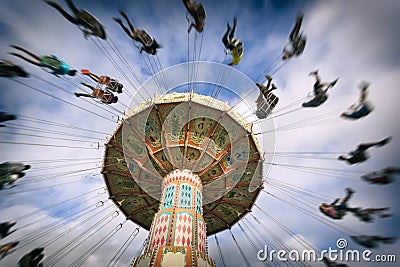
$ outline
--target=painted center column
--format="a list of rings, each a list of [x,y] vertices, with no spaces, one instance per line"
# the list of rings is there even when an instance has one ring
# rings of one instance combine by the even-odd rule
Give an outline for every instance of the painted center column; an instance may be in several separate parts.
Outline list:
[[[155,215],[150,230],[147,248],[145,254],[134,260],[133,266],[191,266],[215,266],[214,261],[207,256],[207,245],[206,228],[202,214],[202,186],[201,179],[195,174],[188,170],[174,170],[167,175],[164,179],[162,189],[163,191],[159,210]]]

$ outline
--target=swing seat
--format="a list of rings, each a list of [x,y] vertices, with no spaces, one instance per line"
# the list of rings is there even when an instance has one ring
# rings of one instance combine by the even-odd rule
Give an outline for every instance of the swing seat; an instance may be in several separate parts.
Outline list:
[[[105,91],[101,89],[95,89],[94,91],[93,89],[92,95],[95,101],[104,104],[111,104],[113,101],[114,96],[113,95],[110,91],[107,90]]]
[[[272,108],[273,110],[277,104],[279,100],[279,98],[273,94],[271,92],[266,99],[267,101],[268,106],[269,104],[269,110],[270,108],[272,112]]]
[[[342,113],[342,117],[355,120],[359,119],[368,115],[372,112],[373,108],[372,106],[367,103],[353,110],[351,110],[347,112]]]
[[[265,110],[261,108],[259,109],[257,109],[255,113],[258,118],[260,119],[264,119],[268,117],[270,115],[271,111],[272,110]]]
[[[104,95],[104,91],[100,89],[95,89],[94,91],[93,89],[92,96],[98,99],[102,99]]]
[[[107,81],[109,82],[106,84],[108,88],[112,91],[115,91],[116,90],[119,83],[118,82],[116,79],[111,78]]]
[[[110,78],[108,83],[106,87],[106,90],[108,90],[119,93],[123,93],[122,92],[123,85],[118,82],[119,81],[113,78]]]
[[[328,98],[327,94],[323,93],[315,96],[315,97],[308,101],[303,103],[302,106],[305,107],[317,107],[323,104]]]
[[[140,43],[141,43],[146,47],[151,47],[153,45],[154,41],[153,39],[147,32],[143,31],[141,35],[140,33],[138,36],[139,41],[140,39]]]
[[[255,113],[258,118],[260,119],[264,119],[270,115],[277,104],[279,100],[279,98],[273,94],[271,93],[270,92],[264,100],[263,95],[261,93],[259,99],[257,99],[257,109]]]
[[[295,45],[294,48],[295,48],[294,51],[296,56],[300,56],[303,52],[305,48],[306,42],[306,38],[302,36],[301,36],[299,40]]]

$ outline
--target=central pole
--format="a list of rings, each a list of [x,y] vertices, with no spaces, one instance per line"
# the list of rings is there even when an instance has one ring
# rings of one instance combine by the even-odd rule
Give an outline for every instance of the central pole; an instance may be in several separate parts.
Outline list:
[[[202,202],[202,182],[199,176],[188,170],[181,170],[177,169],[169,173],[164,179],[162,186],[162,195],[159,210],[155,215],[150,229],[147,247],[144,255],[137,258],[133,261],[133,266],[169,266],[173,267],[188,266],[215,266],[214,262],[207,254],[207,246],[206,225],[203,217]]]

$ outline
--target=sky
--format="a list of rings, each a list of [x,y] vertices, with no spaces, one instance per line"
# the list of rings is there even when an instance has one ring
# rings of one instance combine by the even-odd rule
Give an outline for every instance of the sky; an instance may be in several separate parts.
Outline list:
[[[399,215],[398,199],[399,181],[383,186],[370,185],[360,179],[360,175],[391,166],[399,166],[400,133],[399,114],[400,53],[397,47],[400,3],[394,0],[368,1],[202,1],[208,16],[203,35],[188,34],[184,7],[181,1],[90,1],[74,0],[77,7],[86,9],[102,22],[107,32],[107,41],[90,38],[86,40],[79,29],[42,1],[2,0],[0,12],[0,58],[11,60],[31,74],[30,78],[0,79],[0,110],[17,115],[19,120],[6,123],[7,127],[0,129],[0,162],[9,161],[24,162],[33,166],[14,188],[0,191],[0,221],[11,220],[36,211],[40,212],[18,222],[16,232],[2,240],[0,244],[17,240],[28,243],[0,261],[0,266],[14,266],[20,257],[35,247],[46,244],[45,253],[47,258],[77,236],[87,234],[81,244],[58,262],[58,267],[70,264],[101,241],[122,222],[124,226],[88,258],[84,266],[101,265],[110,261],[137,226],[120,215],[101,219],[116,209],[102,189],[104,183],[100,174],[103,145],[107,135],[112,133],[125,108],[137,105],[129,96],[141,103],[154,94],[141,86],[154,72],[149,65],[163,69],[192,60],[196,50],[196,59],[223,64],[228,62],[221,39],[227,24],[237,17],[238,23],[235,35],[244,42],[244,58],[235,69],[255,82],[264,82],[262,75],[266,72],[273,74],[273,81],[278,88],[275,92],[279,99],[276,118],[254,124],[255,131],[271,131],[258,136],[266,153],[276,152],[275,156],[267,155],[264,168],[268,183],[258,198],[252,212],[240,221],[254,246],[237,224],[231,229],[251,266],[263,266],[256,254],[268,241],[279,250],[285,245],[300,251],[304,249],[295,237],[302,237],[320,251],[329,247],[335,248],[338,238],[346,238],[349,249],[364,249],[350,240],[349,234],[376,234],[384,236],[399,236]],[[119,96],[120,101],[111,108],[91,100],[78,99],[72,94],[83,89],[78,83],[86,80],[81,76],[58,78],[7,53],[13,51],[11,44],[22,46],[39,55],[55,54],[77,69],[86,68],[98,74],[108,74],[119,79],[124,85],[125,93]],[[393,217],[364,224],[349,214],[342,221],[333,221],[319,213],[318,205],[344,196],[345,187],[353,187],[356,192],[350,202],[351,206],[370,207],[390,207]],[[163,46],[154,58],[139,54],[132,41],[111,18],[119,16],[118,9],[123,9],[138,28],[145,29]],[[304,54],[268,71],[273,62],[279,57],[299,11],[304,13],[302,29],[308,40]],[[307,74],[317,68],[324,82],[340,77],[338,83],[329,93],[328,101],[316,109],[302,109],[301,104],[312,89],[314,79]],[[359,98],[357,85],[363,80],[370,81],[369,98],[375,110],[365,118],[355,121],[345,121],[338,116]],[[360,143],[380,140],[388,136],[393,136],[391,143],[381,148],[371,148],[371,159],[363,163],[351,166],[336,159],[338,155],[352,150]],[[245,262],[229,231],[217,234],[227,266],[244,266]],[[251,122],[256,119],[249,111],[258,95],[257,90],[239,91],[231,85],[234,74],[221,83],[245,99],[234,108]],[[136,254],[148,233],[140,228],[139,233],[118,262],[118,266],[127,266]],[[399,243],[374,250],[374,254],[395,254],[399,258]],[[213,235],[209,240],[209,255],[216,260],[217,266],[222,266]],[[349,263],[350,266],[397,266],[393,263]],[[48,229],[54,222],[61,222],[59,227],[38,237],[38,229]],[[288,234],[265,214],[270,215],[294,234]],[[219,99],[235,104],[223,91]],[[49,206],[72,198],[70,202],[44,210]],[[309,191],[320,193],[319,198],[312,198]],[[263,223],[263,228],[253,219],[252,214]],[[96,233],[84,232],[99,227]],[[67,9],[65,1],[56,2]],[[340,170],[331,174],[328,169]],[[321,267],[323,263],[309,263]],[[106,226],[101,223],[112,219]],[[282,183],[290,184],[289,190]],[[282,154],[289,151],[295,155]]]

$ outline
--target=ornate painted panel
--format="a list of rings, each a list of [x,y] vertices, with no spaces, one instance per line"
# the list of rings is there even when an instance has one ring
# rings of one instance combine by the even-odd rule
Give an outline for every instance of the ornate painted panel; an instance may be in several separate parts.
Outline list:
[[[179,199],[179,203],[178,207],[182,208],[186,208],[191,209],[192,207],[192,186],[188,184],[181,184],[180,186],[179,195],[180,195]]]
[[[157,218],[156,216],[154,226],[152,238],[150,242],[150,245],[151,249],[157,246],[161,246],[166,245],[167,241],[170,224],[171,213],[167,212],[163,212],[165,213],[161,213]]]
[[[172,208],[174,204],[174,199],[175,195],[176,185],[172,184],[165,189],[164,197],[164,201],[162,209]]]
[[[193,215],[188,212],[184,211],[180,212],[176,212],[176,218],[174,231],[173,236],[173,245],[176,246],[190,246],[192,245],[193,235],[194,224]]]
[[[207,240],[206,233],[206,229],[205,224],[203,220],[199,218],[197,221],[198,240],[198,247],[197,245],[198,250],[204,254],[208,254],[206,252],[206,238]]]

